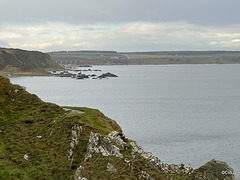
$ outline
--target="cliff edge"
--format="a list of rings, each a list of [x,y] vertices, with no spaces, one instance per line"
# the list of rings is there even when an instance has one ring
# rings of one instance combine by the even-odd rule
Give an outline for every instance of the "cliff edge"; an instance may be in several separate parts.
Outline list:
[[[59,69],[61,68],[58,64],[54,62],[48,54],[36,51],[29,51],[18,49],[14,49],[0,48],[0,73],[3,74],[13,74],[28,75],[35,74],[33,75],[42,74],[47,74],[46,69],[50,68],[55,69]]]
[[[156,179],[187,179],[191,180],[195,179],[202,180],[234,180],[233,170],[227,163],[215,160],[210,161],[198,169],[194,169],[183,164],[176,165],[164,163],[150,152],[146,152],[134,141],[127,138],[122,132],[121,128],[115,121],[110,119],[97,110],[87,108],[71,107],[60,107],[54,104],[44,102],[35,95],[29,93],[22,87],[18,85],[12,85],[8,79],[0,76],[0,179],[67,179],[82,180],[91,179],[147,179],[151,180]]]

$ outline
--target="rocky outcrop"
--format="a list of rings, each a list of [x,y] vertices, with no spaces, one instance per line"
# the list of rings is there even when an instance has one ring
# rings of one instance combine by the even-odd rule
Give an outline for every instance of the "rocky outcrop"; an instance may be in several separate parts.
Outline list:
[[[103,78],[114,77],[118,77],[118,76],[109,72],[103,74],[97,77],[101,79]]]
[[[111,174],[116,174],[117,173],[117,169],[110,163],[108,161],[107,168],[108,172]]]
[[[150,180],[159,179],[151,176],[148,172],[143,170],[139,170],[134,162],[139,160],[139,158],[145,158],[146,164],[142,167],[150,167],[154,169],[159,170],[166,177],[163,179],[175,179],[172,177],[176,176],[180,177],[184,179],[209,180],[218,180],[222,179],[230,180],[234,180],[233,169],[226,163],[219,161],[213,160],[207,163],[203,166],[196,170],[183,164],[176,165],[174,164],[168,164],[163,162],[155,156],[150,152],[145,152],[140,145],[139,147],[134,141],[129,142],[126,136],[116,131],[113,131],[107,135],[109,137],[105,137],[97,133],[91,133],[87,147],[87,151],[85,160],[93,157],[94,153],[99,153],[104,156],[114,156],[122,159],[122,163],[127,167],[131,169],[131,171],[137,174],[139,179]],[[114,165],[108,162],[107,167],[107,171],[111,174],[117,174],[118,170],[114,166]],[[131,152],[132,159],[127,158],[122,154],[120,149],[126,149],[123,151]],[[128,149],[129,145],[131,146],[131,149]]]
[[[132,147],[132,157],[135,158],[140,155],[141,157],[145,158],[150,166],[154,168],[158,168],[162,171],[167,174],[168,173],[173,173],[177,174],[186,175],[188,176],[192,174],[193,173],[193,169],[184,165],[184,164],[177,165],[164,163],[150,152],[144,152],[144,151],[141,146],[138,146],[135,142],[131,142],[130,144]]]
[[[81,74],[81,73],[77,75],[76,74],[76,79],[82,79],[89,78],[89,76],[85,74]]]
[[[203,173],[205,178],[207,179],[216,180],[231,180],[235,179],[234,174],[234,170],[225,162],[219,161],[214,159],[208,162],[204,165],[197,169],[199,171]]]
[[[80,165],[75,172],[74,176],[74,180],[87,180],[87,178],[82,176],[82,173],[86,171],[85,170],[84,166]]]
[[[96,79],[102,79],[110,77],[118,77],[118,76],[109,72],[105,73],[101,74],[103,75],[98,76],[95,74],[90,74],[88,75],[81,72],[86,71],[102,71],[100,70],[90,70],[92,69],[84,70],[78,70],[70,69],[68,70],[70,71],[66,70],[60,71],[53,70],[55,71],[49,71],[56,76],[63,77],[69,77],[77,79],[89,79],[87,78]],[[79,73],[75,74],[77,73],[72,73],[68,72],[71,71],[76,71]]]
[[[106,137],[104,137],[97,133],[93,133],[91,132],[88,144],[87,143],[87,147],[86,158],[85,159],[91,158],[92,157],[94,153],[100,153],[104,156],[113,156],[121,158],[123,158],[123,156],[120,152],[119,148],[117,146],[113,145],[110,139]]]
[[[148,180],[156,180],[154,178],[149,175],[146,171],[141,171],[141,174],[139,175],[139,179]]]
[[[69,71],[63,71],[59,73],[58,76],[61,77],[72,77],[73,75],[74,74],[67,72]]]
[[[121,133],[116,132],[118,131],[114,131],[110,133],[109,132],[108,137],[112,140],[114,140],[117,144],[118,145],[123,148],[127,147],[126,146],[126,142],[128,139],[126,136]]]
[[[67,160],[71,162],[72,164],[73,160],[73,157],[74,151],[79,142],[79,140],[80,136],[83,131],[83,128],[77,124],[76,124],[72,126],[71,134],[71,138],[70,147],[69,147]]]
[[[81,114],[86,113],[84,111],[76,110],[75,109],[63,108],[66,112],[67,111],[68,114]]]

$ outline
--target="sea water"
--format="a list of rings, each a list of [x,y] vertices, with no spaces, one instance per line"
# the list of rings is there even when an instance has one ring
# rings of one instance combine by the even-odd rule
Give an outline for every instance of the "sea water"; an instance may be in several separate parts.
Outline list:
[[[162,65],[160,66],[96,66],[91,69],[100,69],[104,72],[110,72],[119,76],[118,78],[98,79],[89,79],[79,80],[71,78],[49,77],[21,77],[11,78],[12,83],[19,84],[26,87],[28,91],[39,96],[42,100],[55,103],[59,105],[86,107],[98,109],[107,116],[115,120],[122,128],[124,133],[143,147],[145,151],[150,151],[164,162],[177,164],[182,163],[195,168],[200,166],[212,159],[216,159],[225,161],[234,168],[238,180],[240,173],[240,69],[240,65]],[[85,72],[88,74],[93,74],[93,72]]]

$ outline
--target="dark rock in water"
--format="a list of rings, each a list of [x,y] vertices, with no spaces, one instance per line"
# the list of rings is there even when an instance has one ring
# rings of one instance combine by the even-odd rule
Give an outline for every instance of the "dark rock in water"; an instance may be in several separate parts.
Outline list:
[[[225,162],[213,159],[214,160],[212,160],[208,162],[196,170],[202,172],[205,176],[205,178],[210,180],[210,179],[227,180],[233,180],[235,179],[234,174],[234,170]]]
[[[97,69],[92,70],[95,71],[101,71],[103,70]]]
[[[90,65],[79,65],[79,67],[93,67]]]
[[[85,74],[78,74],[76,77],[76,79],[82,79],[89,78],[89,76]]]
[[[84,69],[86,70],[81,70],[84,71],[93,71],[90,69]]]
[[[101,78],[114,77],[118,77],[118,76],[109,72],[107,73],[105,73],[97,77],[100,78],[101,80]]]
[[[76,74],[72,74],[71,78],[72,76],[72,78],[76,78]]]
[[[57,76],[64,77],[72,77],[73,74],[68,72],[69,71],[62,71],[64,72],[59,72],[61,73]]]
[[[92,77],[98,76],[95,74],[91,74],[93,75],[89,75]]]

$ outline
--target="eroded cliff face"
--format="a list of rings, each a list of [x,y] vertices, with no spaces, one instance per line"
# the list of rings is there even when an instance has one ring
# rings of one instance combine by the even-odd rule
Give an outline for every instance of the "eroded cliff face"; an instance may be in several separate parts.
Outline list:
[[[235,179],[233,173],[233,169],[225,162],[220,161],[216,160],[212,160],[208,162],[204,165],[197,169],[194,169],[183,164],[178,165],[165,163],[161,161],[158,157],[154,156],[151,152],[146,152],[135,142],[131,140],[128,140],[126,136],[116,131],[113,131],[106,136],[101,136],[100,134],[91,132],[87,146],[87,150],[85,154],[85,158],[75,172],[74,180],[85,179],[92,179],[92,177],[98,179],[102,179],[102,177],[106,177],[108,179],[121,179],[125,178],[136,179],[145,179],[149,180],[160,179],[185,179],[208,180],[228,180]],[[101,168],[102,174],[98,173]],[[106,175],[103,175],[105,170]]]
[[[0,70],[4,70],[7,72],[31,71],[42,71],[47,68],[61,68],[59,65],[54,62],[48,54],[36,51],[29,51],[18,49],[14,49],[0,48]]]
[[[123,134],[121,129],[116,122],[108,118],[97,110],[87,108],[69,107],[60,107],[54,104],[42,102],[37,96],[30,94],[21,86],[10,84],[9,80],[0,76],[0,177],[3,179],[73,179],[77,180],[96,179],[187,179],[197,179],[201,180],[216,179],[233,179],[235,175],[221,172],[234,172],[225,162],[213,160],[209,162],[197,169],[185,166],[184,164],[176,165],[164,163],[160,159],[149,152],[145,152],[136,142],[129,139]]]

